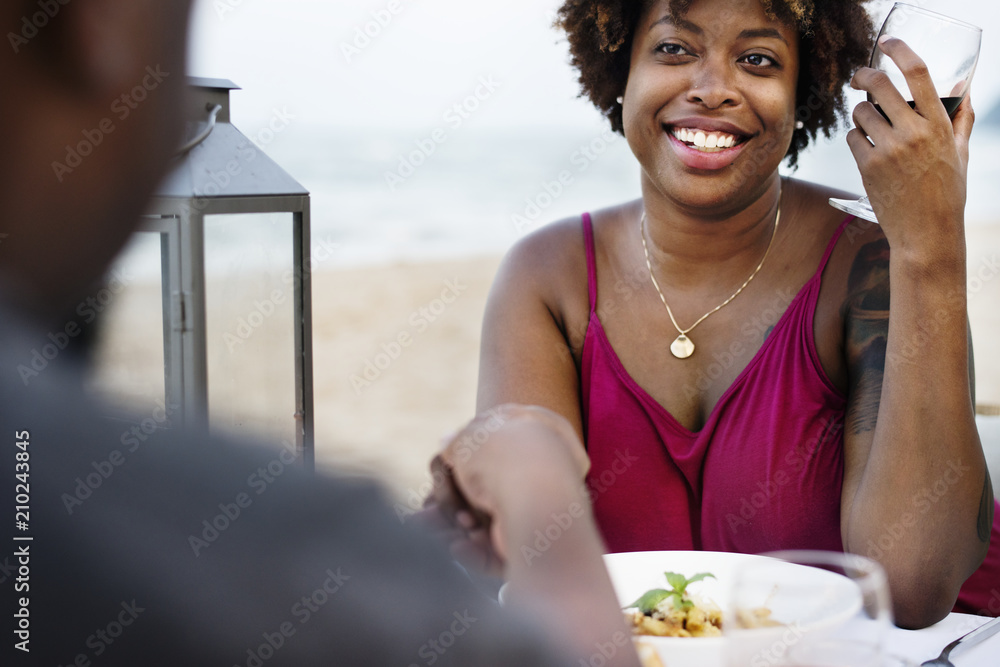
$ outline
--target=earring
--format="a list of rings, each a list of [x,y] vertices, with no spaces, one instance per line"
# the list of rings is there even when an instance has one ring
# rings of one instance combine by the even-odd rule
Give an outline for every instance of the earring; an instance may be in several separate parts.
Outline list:
[[[804,128],[804,122],[800,120],[797,120],[795,124],[795,129],[800,130]]]
[[[623,104],[624,99],[623,96],[618,96],[616,100],[619,106],[622,106]]]

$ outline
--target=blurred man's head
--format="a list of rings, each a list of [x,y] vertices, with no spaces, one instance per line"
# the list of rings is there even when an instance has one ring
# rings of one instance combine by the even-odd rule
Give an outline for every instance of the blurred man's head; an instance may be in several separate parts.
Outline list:
[[[148,198],[167,168],[171,154],[180,143],[182,98],[190,0],[8,0],[0,4],[0,76],[5,88],[0,97],[0,248],[0,297],[43,318],[55,317],[97,278],[126,240]]]

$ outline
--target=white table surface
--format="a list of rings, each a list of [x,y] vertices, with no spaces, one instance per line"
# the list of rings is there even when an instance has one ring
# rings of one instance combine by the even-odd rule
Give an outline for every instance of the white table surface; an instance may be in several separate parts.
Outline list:
[[[942,649],[952,641],[990,620],[991,618],[964,614],[952,613],[942,621],[930,627],[917,631],[894,628],[887,639],[887,648],[889,653],[909,659],[918,665],[924,661],[937,657]],[[1000,632],[992,637],[960,654],[951,660],[956,667],[1000,667]]]

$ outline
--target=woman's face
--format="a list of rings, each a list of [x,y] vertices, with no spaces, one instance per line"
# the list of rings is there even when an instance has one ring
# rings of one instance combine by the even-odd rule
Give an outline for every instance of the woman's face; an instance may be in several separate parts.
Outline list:
[[[794,28],[768,18],[758,0],[694,0],[683,17],[671,17],[667,0],[659,0],[641,17],[634,37],[623,114],[625,135],[643,170],[644,183],[683,206],[724,210],[744,206],[761,194],[785,155],[794,129],[795,94],[798,72],[798,34]]]

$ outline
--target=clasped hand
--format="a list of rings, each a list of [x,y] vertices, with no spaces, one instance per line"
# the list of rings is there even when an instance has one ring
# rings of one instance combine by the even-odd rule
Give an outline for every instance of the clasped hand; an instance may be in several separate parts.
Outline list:
[[[583,480],[590,465],[583,446],[569,422],[552,411],[536,406],[502,405],[481,414],[446,442],[444,448],[431,464],[435,485],[421,515],[423,521],[445,535],[454,556],[465,565],[492,574],[501,574],[513,541],[554,509],[563,507],[568,500],[583,496]]]

